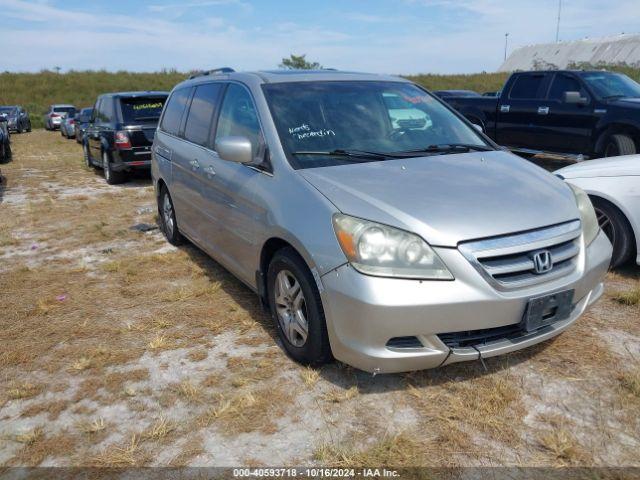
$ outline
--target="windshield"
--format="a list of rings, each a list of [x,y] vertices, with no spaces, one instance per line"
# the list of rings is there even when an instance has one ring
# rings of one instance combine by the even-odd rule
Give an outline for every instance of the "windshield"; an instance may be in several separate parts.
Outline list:
[[[623,74],[604,72],[591,72],[582,74],[583,80],[592,88],[596,95],[602,98],[629,97],[640,97],[640,84]]]
[[[14,107],[0,107],[0,114],[13,115],[17,114],[16,113],[16,108]]]
[[[341,81],[267,84],[263,86],[270,110],[286,153],[294,168],[309,168],[353,163],[354,159],[343,155],[330,153],[348,151],[375,152],[371,159],[386,160],[385,154],[424,150],[435,145],[466,144],[488,147],[483,139],[437,100],[413,84],[397,82]]]
[[[141,97],[123,98],[120,100],[123,120],[124,123],[135,123],[143,121],[155,121],[157,122],[161,114],[164,104],[167,98],[165,95],[161,97]]]
[[[67,113],[71,112],[75,113],[75,107],[54,107],[53,111],[56,113]]]

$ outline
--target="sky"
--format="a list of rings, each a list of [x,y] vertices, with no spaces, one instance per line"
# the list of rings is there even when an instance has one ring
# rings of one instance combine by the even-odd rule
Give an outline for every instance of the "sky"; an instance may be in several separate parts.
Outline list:
[[[330,68],[394,74],[435,73],[466,73],[496,70],[503,61],[505,33],[509,32],[509,52],[518,46],[555,41],[559,0],[165,0],[0,0],[0,71],[38,71],[45,68],[108,70],[155,71],[165,68],[186,71],[229,66],[237,70],[274,69],[288,54],[307,54],[307,58]],[[562,0],[560,40],[568,40],[640,32],[640,0]]]

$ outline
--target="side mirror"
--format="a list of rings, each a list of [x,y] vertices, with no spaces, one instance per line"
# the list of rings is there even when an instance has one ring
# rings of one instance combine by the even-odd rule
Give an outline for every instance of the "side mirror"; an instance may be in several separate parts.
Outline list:
[[[568,91],[564,93],[564,102],[568,104],[585,105],[589,102],[588,98],[582,97],[579,91]]]
[[[253,162],[253,149],[250,140],[244,137],[232,136],[219,138],[215,143],[215,149],[219,156],[224,160],[244,164]]]
[[[484,130],[482,126],[474,123],[472,123],[472,124],[475,129],[481,133],[484,133]]]

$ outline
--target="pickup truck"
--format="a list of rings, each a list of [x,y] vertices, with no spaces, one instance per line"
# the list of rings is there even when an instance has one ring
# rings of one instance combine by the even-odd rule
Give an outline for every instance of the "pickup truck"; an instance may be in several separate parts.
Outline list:
[[[553,154],[576,160],[591,158],[634,154],[640,150],[640,84],[623,74],[604,71],[551,71],[516,72],[511,75],[497,97],[446,97],[442,99],[480,128],[497,143],[519,153],[531,155],[538,154]]]

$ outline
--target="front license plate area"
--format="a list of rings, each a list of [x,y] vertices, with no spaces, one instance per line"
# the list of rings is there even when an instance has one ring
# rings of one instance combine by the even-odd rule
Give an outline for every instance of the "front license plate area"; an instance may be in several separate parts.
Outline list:
[[[571,313],[574,290],[568,290],[544,296],[530,299],[526,308],[523,321],[525,330],[531,332],[543,327],[568,318]]]

